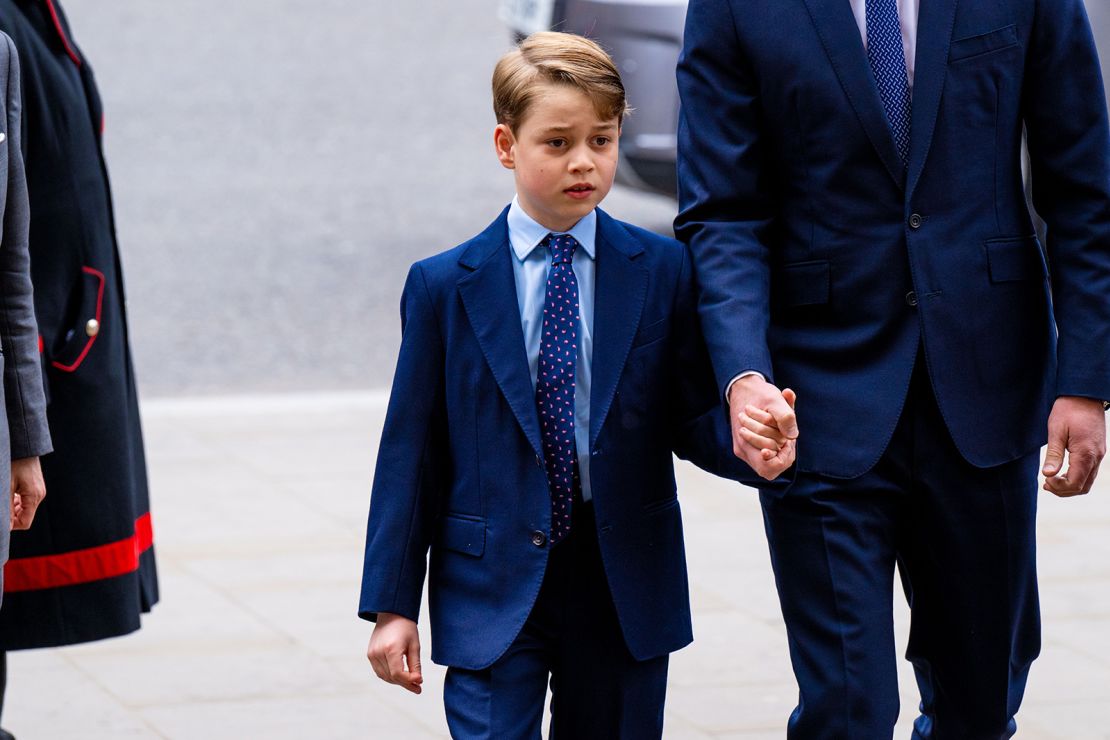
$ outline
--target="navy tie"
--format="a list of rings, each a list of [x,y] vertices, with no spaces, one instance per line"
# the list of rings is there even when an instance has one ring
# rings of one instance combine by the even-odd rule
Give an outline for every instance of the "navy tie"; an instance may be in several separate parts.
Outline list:
[[[866,0],[866,22],[868,42],[867,54],[903,165],[908,162],[911,130],[911,94],[901,27],[898,12],[898,0]]]
[[[572,499],[580,487],[579,469],[575,439],[575,380],[578,349],[577,334],[579,319],[578,283],[572,268],[573,255],[579,244],[572,236],[550,234],[540,243],[551,251],[552,261],[547,280],[543,316],[536,390],[536,398],[546,470],[552,502],[551,544],[557,543],[570,532]]]

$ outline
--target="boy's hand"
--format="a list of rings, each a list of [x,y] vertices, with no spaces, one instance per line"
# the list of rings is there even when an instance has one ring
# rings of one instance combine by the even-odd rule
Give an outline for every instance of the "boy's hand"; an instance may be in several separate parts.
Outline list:
[[[420,648],[417,624],[411,620],[399,615],[380,612],[367,649],[367,656],[377,676],[384,681],[398,685],[416,694],[421,694],[422,676],[420,662]]]
[[[14,530],[25,530],[30,528],[39,505],[47,493],[38,456],[12,460],[11,465],[11,494],[12,498],[10,527]]]
[[[729,391],[729,400],[734,454],[749,465],[759,476],[771,481],[787,470],[794,462],[798,429],[794,408],[796,396],[791,389],[780,390],[760,377],[754,375],[742,378],[734,383]]]

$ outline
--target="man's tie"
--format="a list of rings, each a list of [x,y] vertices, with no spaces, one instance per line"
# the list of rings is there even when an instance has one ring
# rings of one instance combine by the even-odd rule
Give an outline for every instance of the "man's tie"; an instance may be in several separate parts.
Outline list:
[[[575,438],[575,380],[578,349],[577,334],[579,319],[578,284],[572,268],[572,260],[579,243],[572,236],[550,234],[540,243],[552,252],[552,264],[548,274],[543,315],[536,394],[546,471],[552,500],[552,520],[550,540],[553,545],[568,535],[571,524],[571,508],[574,496],[580,487],[579,469]]]
[[[868,43],[868,57],[903,165],[908,164],[911,128],[911,94],[901,27],[898,12],[898,0],[866,0],[866,20]]]

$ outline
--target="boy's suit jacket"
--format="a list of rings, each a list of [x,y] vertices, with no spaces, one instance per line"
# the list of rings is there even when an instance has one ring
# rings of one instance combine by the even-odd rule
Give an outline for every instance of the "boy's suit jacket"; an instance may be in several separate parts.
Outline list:
[[[519,634],[540,589],[548,557],[551,503],[510,258],[506,211],[479,236],[447,252],[413,265],[402,298],[403,340],[376,468],[368,527],[360,616],[372,619],[381,611],[417,618],[430,545],[429,584],[433,661],[475,670],[493,663]],[[698,328],[690,260],[679,243],[617,221],[598,211],[591,432],[592,491],[602,558],[629,651],[639,660],[681,649],[692,640],[681,520],[672,465],[672,450],[701,466],[752,482],[755,475],[732,457],[727,423]]]
[[[920,6],[908,167],[901,161],[848,0],[692,0],[678,76],[683,105],[679,165],[681,211],[676,230],[689,243],[697,267],[704,332],[722,388],[734,374],[753,368],[799,392],[799,469],[847,479],[862,475],[880,458],[898,421],[920,345],[947,428],[965,459],[980,467],[998,466],[1035,450],[1045,441],[1047,411],[1057,395],[1110,397],[1110,148],[1105,97],[1092,33],[1081,0],[929,0]],[[1023,127],[1027,129],[1036,207],[1049,226],[1044,250],[1034,233],[1023,190],[1021,155]]]

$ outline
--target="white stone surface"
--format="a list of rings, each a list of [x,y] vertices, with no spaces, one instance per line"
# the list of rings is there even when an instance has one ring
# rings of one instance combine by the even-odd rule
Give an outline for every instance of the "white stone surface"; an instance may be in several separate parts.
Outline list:
[[[370,628],[355,617],[370,481],[386,400],[380,392],[301,396],[155,401],[143,408],[154,503],[154,526],[163,590],[162,601],[134,636],[72,648],[12,653],[4,725],[22,740],[196,739],[369,738],[447,738],[441,703],[442,668],[427,666],[425,693],[415,697],[375,679],[363,655]],[[767,740],[785,737],[785,723],[796,697],[755,493],[680,464],[679,472],[695,615],[696,642],[673,658],[667,710],[667,737],[679,740]],[[1103,481],[1089,498],[1066,501],[1042,497],[1039,527],[1045,650],[1034,667],[1017,737],[1038,740],[1104,740],[1110,737],[1104,716],[1110,703],[1110,484]],[[917,697],[908,665],[900,666],[903,710],[896,737],[907,738]],[[898,635],[905,646],[907,615],[903,602],[896,600]]]

